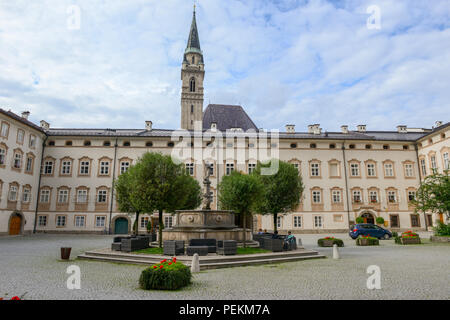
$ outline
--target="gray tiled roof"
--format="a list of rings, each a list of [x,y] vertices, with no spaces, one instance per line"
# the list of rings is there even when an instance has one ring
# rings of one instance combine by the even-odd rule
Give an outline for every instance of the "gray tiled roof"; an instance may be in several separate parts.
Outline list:
[[[10,117],[32,128],[41,132],[45,132],[44,131],[41,127],[26,119],[10,111],[7,111],[1,108],[0,109],[0,113]]]
[[[245,131],[250,129],[259,130],[254,123],[241,106],[231,105],[222,105],[210,104],[204,112],[203,119],[203,129],[206,130],[210,129],[213,122],[217,122],[217,129],[224,132],[229,129],[236,128],[240,128]]]

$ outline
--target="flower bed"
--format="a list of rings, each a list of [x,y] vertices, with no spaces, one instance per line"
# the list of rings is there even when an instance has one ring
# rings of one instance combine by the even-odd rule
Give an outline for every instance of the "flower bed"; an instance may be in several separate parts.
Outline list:
[[[182,263],[177,263],[176,258],[171,259],[173,260],[163,260],[158,264],[156,264],[144,270],[141,275],[139,281],[140,287],[145,290],[177,290],[190,284],[192,275],[190,269]]]
[[[395,243],[404,245],[413,244],[420,244],[421,242],[420,238],[418,234],[411,231],[405,231],[407,232],[403,232],[401,236],[395,238]]]
[[[356,245],[361,246],[372,246],[379,245],[379,239],[373,237],[367,236],[359,236],[356,240]]]
[[[332,237],[326,237],[318,240],[318,246],[323,247],[333,247],[334,244],[337,244],[338,247],[343,247],[344,245],[343,240]]]

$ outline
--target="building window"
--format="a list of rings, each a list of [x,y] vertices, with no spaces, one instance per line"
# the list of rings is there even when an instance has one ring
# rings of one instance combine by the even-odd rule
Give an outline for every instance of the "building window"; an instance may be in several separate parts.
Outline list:
[[[297,144],[295,143],[293,143],[289,146],[294,149],[297,148]]]
[[[408,201],[411,202],[411,201],[415,200],[416,196],[416,192],[414,191],[408,191]]]
[[[437,169],[437,166],[436,159],[435,155],[432,155],[430,158],[431,164],[431,168],[433,171]]]
[[[194,176],[194,164],[192,163],[188,163],[186,164],[185,165],[186,173],[191,176]]]
[[[367,150],[372,149],[372,145],[368,144],[366,146],[365,144],[365,149],[369,149]]]
[[[210,176],[214,176],[214,164],[212,163],[208,163],[209,167],[209,174]]]
[[[131,143],[129,141],[125,141],[123,144],[124,147],[130,147]]]
[[[84,227],[85,225],[85,216],[76,216],[75,219],[75,226],[78,227]]]
[[[66,141],[65,145],[68,146],[72,146],[73,144],[73,142],[71,141]]]
[[[34,149],[36,145],[36,136],[31,134],[30,136],[29,145],[30,148]]]
[[[351,149],[355,149],[355,145],[354,144],[350,144],[349,147]]]
[[[248,174],[251,174],[256,168],[256,164],[254,163],[249,163],[248,166]]]
[[[320,203],[321,203],[321,191],[313,191],[312,193],[312,197],[313,203],[317,204]]]
[[[18,152],[17,151],[14,155],[14,159],[13,166],[15,169],[20,169],[22,165],[22,154]]]
[[[318,146],[314,143],[312,143],[311,145],[310,143],[310,148],[314,149]]]
[[[333,203],[341,203],[341,191],[339,190],[333,190],[332,193],[332,199]]]
[[[31,199],[31,189],[29,188],[24,188],[23,192],[22,201],[25,203],[29,203]]]
[[[77,193],[77,203],[87,203],[87,198],[88,194],[87,190],[78,190]]]
[[[423,176],[426,176],[427,172],[426,171],[426,164],[425,159],[421,159],[420,162],[422,172]]]
[[[191,78],[190,81],[190,92],[195,92],[196,88],[194,87],[196,87],[195,78]]]
[[[61,215],[57,215],[56,218],[56,226],[59,227],[64,227],[66,224],[66,216]]]
[[[90,163],[90,161],[81,161],[80,164],[80,175],[89,175]]]
[[[277,228],[282,228],[282,218],[283,217],[279,216],[277,218]]]
[[[69,199],[69,191],[65,189],[63,189],[58,191],[58,203],[62,204],[64,203],[68,203]]]
[[[72,162],[70,160],[66,160],[61,163],[61,175],[69,175],[71,174],[71,170]]]
[[[377,203],[378,201],[378,192],[376,191],[370,191],[369,194],[370,202],[373,203]]]
[[[97,216],[96,219],[96,227],[105,227],[106,217],[104,216]]]
[[[317,163],[311,163],[311,176],[316,177],[318,177],[320,174],[319,164]]]
[[[395,191],[388,191],[388,201],[391,203],[395,203],[397,202],[396,193]]]
[[[389,145],[383,145],[383,149],[386,150],[388,150],[390,148]]]
[[[149,222],[149,218],[147,217],[141,217],[140,224],[140,228],[147,228],[148,222]]]
[[[52,140],[48,142],[48,146],[55,146],[55,141]]]
[[[0,165],[5,165],[6,161],[6,149],[2,147],[0,147]]]
[[[420,227],[419,215],[415,214],[413,214],[409,217],[411,217],[411,226],[414,227]]]
[[[336,147],[336,145],[334,144],[330,144],[329,147],[331,149],[335,149]]]
[[[314,227],[317,228],[322,228],[323,226],[323,220],[321,216],[314,216]]]
[[[294,228],[302,228],[302,221],[301,216],[294,216],[293,219],[293,224]]]
[[[374,177],[376,176],[376,172],[375,165],[376,164],[370,163],[368,164],[367,165],[367,173],[368,177]]]
[[[360,190],[356,190],[352,192],[353,196],[353,201],[354,203],[358,203],[362,202],[361,192]]]
[[[19,144],[23,144],[25,135],[25,132],[23,130],[19,129],[18,128],[17,135],[17,143]]]
[[[9,124],[5,122],[4,121],[1,125],[1,136],[5,138],[8,138],[9,132]]]
[[[101,161],[100,164],[100,175],[109,175],[110,163],[109,161]]]
[[[146,143],[146,147],[153,147],[153,142],[149,141],[147,142]]]
[[[232,163],[227,163],[226,166],[226,175],[230,175],[234,170],[234,164]]]
[[[405,176],[408,177],[413,177],[414,175],[413,165],[411,164],[405,164]]]
[[[448,152],[447,152],[443,154],[444,166],[444,170],[450,170],[450,167],[449,156]]]
[[[191,105],[191,114],[195,113],[194,112],[194,107],[195,106]]]
[[[384,165],[385,171],[385,177],[393,177],[394,175],[394,173],[393,164],[389,163],[387,163]]]
[[[108,147],[112,146],[111,145],[111,142],[109,141],[104,141],[103,144],[103,146]]]
[[[44,226],[48,225],[47,224],[47,216],[40,215],[39,217],[38,215],[38,225],[43,227]]]
[[[84,141],[84,146],[91,146],[91,141]]]
[[[13,202],[17,201],[18,191],[18,190],[17,186],[11,186],[9,192],[8,200],[12,202]]]
[[[122,174],[128,171],[128,170],[130,166],[130,162],[126,161],[122,161],[124,162],[121,162],[120,167],[120,173]]]
[[[359,164],[355,163],[353,163],[350,165],[351,171],[351,176],[356,177],[360,176],[359,175]]]
[[[53,170],[54,162],[52,161],[45,161],[44,163],[44,167],[43,174],[46,175],[51,175],[53,174]]]
[[[339,170],[338,163],[331,163],[329,164],[330,172],[330,177],[339,177],[340,175]]]
[[[41,189],[40,199],[40,203],[49,203],[50,201],[50,190],[46,189],[42,190]]]
[[[27,157],[26,165],[25,170],[25,172],[30,173],[31,173],[33,169],[33,165],[34,159],[33,157]]]
[[[165,228],[172,228],[173,224],[173,217],[171,216],[165,216],[164,219],[164,224]]]
[[[99,190],[97,196],[97,202],[100,203],[106,203],[107,201],[107,191],[105,190]]]

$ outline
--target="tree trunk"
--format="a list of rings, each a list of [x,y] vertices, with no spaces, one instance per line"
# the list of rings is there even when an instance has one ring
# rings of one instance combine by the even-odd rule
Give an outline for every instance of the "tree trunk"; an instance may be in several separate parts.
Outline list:
[[[141,213],[137,212],[136,213],[136,226],[135,233],[136,237],[138,235],[139,223],[139,214]]]
[[[246,248],[246,234],[247,216],[243,214],[242,213],[243,217],[243,247]]]
[[[163,222],[163,210],[159,210],[159,240],[158,238],[159,244],[159,248],[162,248],[162,238]]]
[[[274,231],[275,234],[275,231],[277,231],[277,220],[278,214],[276,213],[274,213],[273,215]]]

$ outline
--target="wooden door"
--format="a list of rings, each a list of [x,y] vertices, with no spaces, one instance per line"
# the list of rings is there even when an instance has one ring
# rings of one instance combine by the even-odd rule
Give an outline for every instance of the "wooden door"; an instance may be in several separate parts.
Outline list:
[[[12,235],[19,235],[21,230],[21,226],[22,218],[19,216],[13,216],[10,221],[10,225],[9,234]]]

